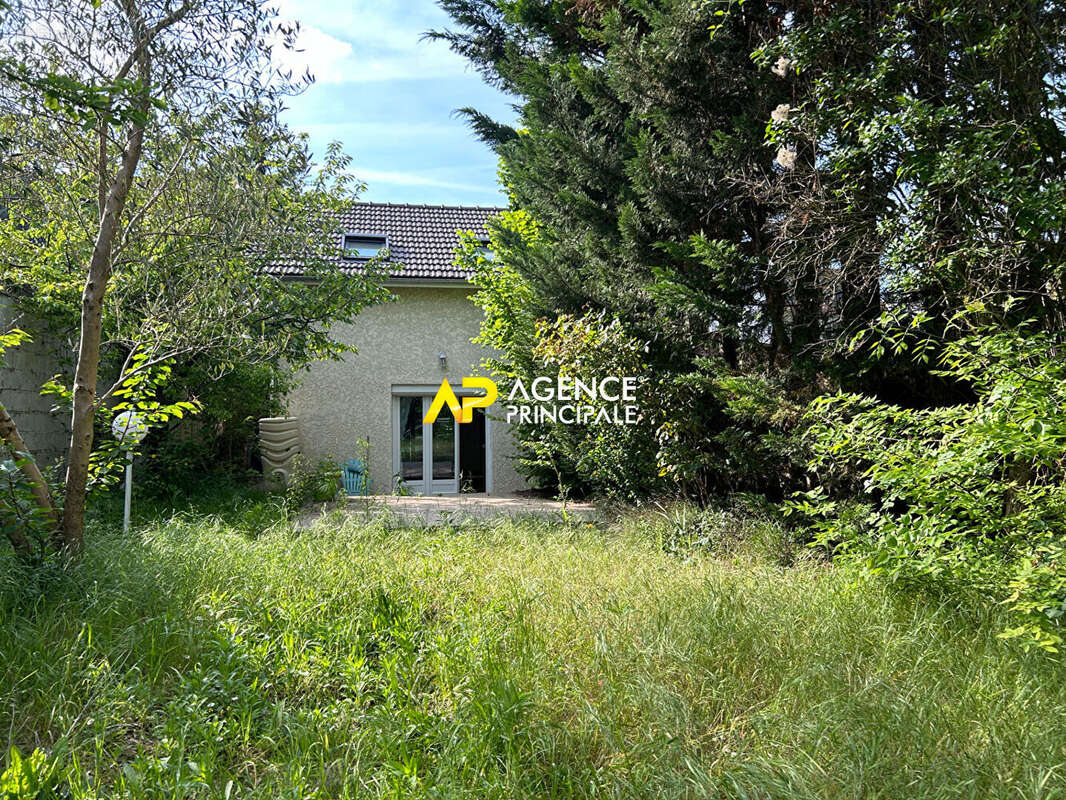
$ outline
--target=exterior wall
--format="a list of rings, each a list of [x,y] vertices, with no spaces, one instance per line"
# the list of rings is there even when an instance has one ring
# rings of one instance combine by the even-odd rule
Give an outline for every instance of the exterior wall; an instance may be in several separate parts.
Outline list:
[[[468,299],[472,290],[467,287],[393,288],[397,301],[364,310],[352,325],[336,325],[331,332],[340,341],[357,346],[359,352],[340,361],[316,362],[288,398],[288,412],[299,419],[302,451],[313,459],[328,456],[340,461],[358,457],[357,441],[364,436],[370,439],[370,472],[372,493],[391,493],[393,473],[392,388],[397,385],[410,384],[438,386],[444,377],[457,386],[463,377],[480,374],[478,367],[488,351],[470,341],[478,331],[482,312]],[[527,487],[510,460],[513,448],[506,423],[490,416],[493,494],[506,494]],[[447,354],[447,368],[440,368],[439,352]]]
[[[0,332],[6,332],[15,326],[31,334],[32,340],[8,351],[4,356],[4,366],[0,368],[0,400],[14,421],[27,446],[39,464],[43,466],[57,463],[65,456],[69,441],[69,420],[66,415],[52,414],[53,398],[40,396],[41,385],[61,371],[60,355],[66,347],[46,332],[43,324],[19,315],[8,298],[0,294]]]

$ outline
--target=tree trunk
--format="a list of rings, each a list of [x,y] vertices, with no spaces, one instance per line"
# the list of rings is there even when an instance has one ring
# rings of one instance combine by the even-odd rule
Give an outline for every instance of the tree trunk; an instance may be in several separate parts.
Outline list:
[[[0,437],[8,446],[17,458],[21,458],[25,462],[20,465],[21,471],[26,475],[34,497],[38,505],[43,509],[49,512],[49,517],[53,523],[58,523],[58,517],[49,487],[32,456],[25,444],[14,422],[4,406],[0,404]]]
[[[765,283],[763,289],[765,300],[765,313],[770,326],[770,339],[768,351],[768,364],[771,369],[780,366],[788,360],[790,345],[786,330],[785,315],[785,299],[779,281],[775,279],[768,279]]]
[[[31,543],[19,527],[19,521],[17,517],[13,512],[9,514],[6,510],[2,510],[3,515],[7,518],[8,524],[5,526],[8,540],[16,554],[20,559],[27,560],[33,556],[33,547]]]
[[[81,330],[74,382],[72,424],[66,476],[64,510],[60,531],[60,544],[73,553],[80,551],[82,544],[89,461],[92,448],[101,339],[103,302],[111,272],[111,254],[119,229],[119,224],[141,153],[145,125],[136,122],[131,133],[119,168],[108,190],[82,296]]]
[[[0,405],[0,437],[20,462],[20,469],[26,477],[32,494],[38,506],[46,511],[46,519],[54,530],[58,528],[58,515],[48,485],[26,446],[14,422],[3,405]],[[9,530],[8,537],[17,553],[23,557],[32,554],[32,546],[18,528]]]

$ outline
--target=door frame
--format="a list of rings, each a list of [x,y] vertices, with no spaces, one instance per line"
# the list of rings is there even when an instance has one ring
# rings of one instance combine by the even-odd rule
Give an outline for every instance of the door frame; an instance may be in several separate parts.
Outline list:
[[[424,411],[440,387],[440,384],[395,384],[391,386],[392,450],[392,478],[390,482],[395,491],[397,481],[395,477],[400,471],[400,435],[401,431],[400,408],[400,398],[404,396],[420,396],[424,398],[423,405]],[[459,494],[459,423],[454,424],[454,447],[453,456],[455,468],[455,478],[448,481],[450,491],[438,489],[433,483],[442,484],[446,481],[434,482],[432,478],[432,425],[423,424],[423,488],[428,482],[431,491],[422,490],[424,495]],[[486,494],[493,494],[493,469],[492,428],[490,416],[485,412],[485,470]],[[481,390],[452,386],[457,397],[481,395]],[[452,414],[449,408],[443,407],[441,413]]]

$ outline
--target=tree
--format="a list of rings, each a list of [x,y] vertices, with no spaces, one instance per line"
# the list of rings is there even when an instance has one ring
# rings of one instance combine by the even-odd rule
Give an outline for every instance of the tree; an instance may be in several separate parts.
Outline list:
[[[529,287],[534,318],[605,312],[649,344],[648,369],[657,386],[677,386],[674,409],[658,419],[661,470],[687,462],[692,487],[738,488],[731,476],[787,412],[784,400],[801,401],[836,385],[919,406],[964,401],[973,396],[966,384],[891,351],[851,350],[849,346],[884,315],[916,320],[929,335],[943,334],[954,311],[970,298],[1004,309],[1003,325],[1035,317],[1048,326],[1062,326],[1063,169],[1062,78],[1064,7],[1058,2],[993,3],[970,0],[859,3],[708,0],[530,3],[507,0],[443,0],[456,27],[434,34],[470,60],[489,81],[518,97],[519,123],[511,129],[468,109],[473,128],[497,149],[512,202],[537,224],[537,240],[510,253],[518,277]],[[756,465],[743,487],[778,492],[797,478],[786,446],[778,461]],[[738,378],[759,407],[776,390],[783,403],[754,427],[737,408]]]
[[[96,417],[108,402],[176,359],[209,352],[222,369],[227,361],[291,359],[296,362],[337,351],[316,320],[350,317],[382,295],[371,277],[338,276],[324,270],[322,257],[331,243],[330,214],[350,196],[342,159],[334,151],[314,182],[307,184],[310,165],[305,143],[278,123],[281,97],[298,86],[270,68],[270,39],[291,43],[293,29],[273,26],[273,11],[256,0],[120,0],[72,5],[44,0],[16,4],[3,19],[0,58],[8,66],[0,92],[10,186],[6,232],[14,258],[3,276],[7,287],[29,287],[24,300],[57,321],[75,311],[77,343],[71,391],[72,433],[60,516],[50,497],[38,499],[57,516],[57,542],[74,553],[80,549]],[[302,259],[313,282],[291,285],[262,275],[261,267],[281,254]],[[0,434],[17,451],[17,430],[6,412],[0,412]],[[98,393],[102,363],[113,367],[111,386]],[[25,468],[33,485],[45,486],[31,459]],[[71,283],[80,284],[77,303],[70,302]]]
[[[763,146],[764,131],[773,106],[767,87],[778,79],[750,61],[751,44],[773,21],[764,4],[744,3],[742,12],[725,18],[715,15],[722,3],[562,3],[549,6],[479,0],[450,0],[442,4],[458,24],[457,30],[435,33],[468,58],[492,83],[522,99],[518,130],[502,129],[471,110],[472,120],[501,155],[504,179],[516,206],[529,212],[541,227],[541,237],[514,266],[533,284],[543,312],[580,313],[586,307],[622,316],[645,338],[671,341],[660,357],[685,360],[712,344],[706,330],[713,319],[732,332],[742,325],[776,324],[767,318],[739,320],[735,311],[752,294],[765,271],[761,228],[770,211],[748,193],[737,192],[740,176],[772,169],[773,154]],[[688,244],[692,236],[736,246],[718,251],[725,261],[710,269]]]
[[[528,213],[538,227],[537,239],[509,251],[511,265],[530,288],[533,317],[602,315],[623,324],[633,338],[648,343],[649,386],[677,401],[652,420],[660,444],[658,469],[700,494],[708,487],[764,488],[772,492],[786,465],[738,470],[738,458],[757,449],[754,440],[762,435],[730,412],[732,390],[724,386],[736,373],[783,374],[796,387],[812,385],[802,371],[820,357],[799,334],[820,318],[821,301],[815,276],[783,274],[771,260],[770,222],[781,213],[775,202],[752,190],[781,169],[765,140],[766,128],[789,81],[751,58],[752,50],[781,27],[781,12],[765,2],[568,2],[547,5],[483,0],[445,0],[456,29],[434,33],[471,61],[489,81],[520,98],[518,124],[510,130],[469,109],[474,128],[496,148],[513,206]],[[652,410],[650,395],[641,405]]]
[[[770,137],[777,145],[807,155],[768,182],[768,192],[786,212],[776,223],[774,258],[794,272],[807,268],[822,274],[829,290],[849,298],[827,322],[836,333],[849,337],[868,327],[882,311],[926,314],[936,334],[967,300],[980,299],[1005,308],[1010,295],[1013,322],[1035,316],[1061,327],[1062,206],[1066,137],[1061,124],[1063,63],[1066,10],[1057,2],[994,3],[947,0],[942,2],[827,4],[814,13],[805,3],[783,3],[791,22],[757,54],[762,63],[783,65],[791,79],[787,113],[773,124]]]
[[[954,595],[993,598],[1013,611],[1015,624],[1002,635],[1055,651],[1063,640],[1062,453],[1061,353],[1065,320],[1063,302],[1066,178],[1063,73],[1066,44],[1066,8],[1059,2],[990,3],[973,0],[940,0],[908,3],[824,4],[814,14],[796,2],[793,22],[760,56],[768,63],[779,60],[807,79],[781,123],[770,132],[779,145],[811,153],[775,189],[790,213],[783,222],[793,233],[794,246],[776,256],[800,264],[820,264],[842,289],[877,280],[885,313],[873,326],[868,316],[839,320],[856,349],[883,363],[886,352],[911,368],[891,381],[857,383],[856,360],[841,358],[840,385],[861,392],[826,396],[811,409],[812,471],[822,485],[796,503],[826,547],[891,578],[937,585]]]

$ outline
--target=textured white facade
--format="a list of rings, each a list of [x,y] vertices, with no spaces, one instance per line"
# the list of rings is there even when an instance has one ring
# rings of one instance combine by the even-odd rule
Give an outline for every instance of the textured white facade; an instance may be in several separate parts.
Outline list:
[[[477,335],[483,312],[468,299],[473,289],[467,286],[442,285],[438,286],[392,288],[396,301],[364,310],[352,325],[336,325],[332,330],[335,339],[358,347],[358,354],[350,354],[341,361],[325,361],[314,364],[288,398],[288,413],[299,420],[303,452],[313,459],[327,456],[339,462],[359,456],[358,439],[370,438],[370,490],[374,493],[390,493],[393,488],[393,427],[392,400],[394,389],[401,386],[438,386],[445,377],[456,387],[464,376],[485,374],[480,362],[490,353],[470,340]],[[512,462],[513,448],[506,423],[497,418],[499,403],[489,412],[492,494],[506,494],[527,487]],[[439,354],[446,355],[446,367],[442,369]]]

